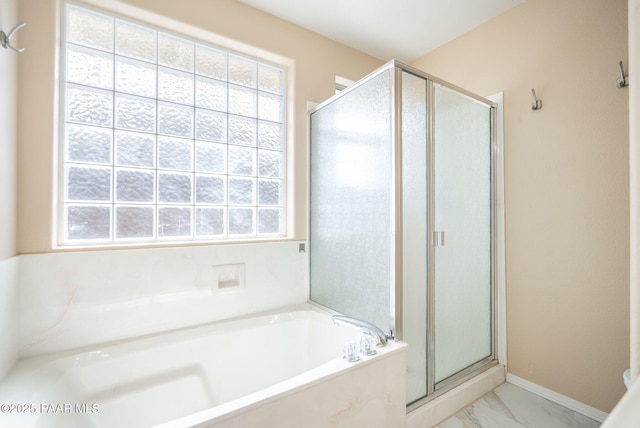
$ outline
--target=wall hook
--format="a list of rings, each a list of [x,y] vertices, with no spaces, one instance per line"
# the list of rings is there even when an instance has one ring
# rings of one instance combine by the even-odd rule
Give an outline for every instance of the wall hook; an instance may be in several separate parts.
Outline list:
[[[616,84],[617,88],[623,88],[629,86],[629,76],[625,76],[624,71],[623,65],[623,61],[620,61],[619,64],[620,77],[616,80]]]
[[[534,89],[531,90],[532,94],[533,100],[531,108],[533,111],[538,110],[542,108],[542,101],[537,99],[536,94]]]
[[[17,31],[26,26],[26,23],[21,22],[13,28],[8,35],[3,31],[0,31],[0,44],[5,48],[9,48],[17,52],[22,52],[26,49],[22,48],[16,48],[11,44],[11,40]]]

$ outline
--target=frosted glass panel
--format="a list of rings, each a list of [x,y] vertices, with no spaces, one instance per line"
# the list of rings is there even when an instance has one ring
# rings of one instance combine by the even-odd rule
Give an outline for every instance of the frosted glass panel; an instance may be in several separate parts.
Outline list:
[[[94,167],[71,166],[67,168],[67,199],[77,201],[109,201],[111,196],[111,168]]]
[[[94,89],[86,88],[69,84],[67,87],[67,117],[68,121],[110,127],[112,124],[113,97],[111,92]]]
[[[116,200],[119,202],[154,202],[155,192],[155,175],[154,171],[134,169],[118,169],[116,172]]]
[[[434,85],[435,106],[434,132],[435,206],[434,226],[436,231],[445,232],[444,245],[435,248],[435,381],[440,381],[491,355],[491,263],[490,108],[463,95],[438,85]]]
[[[402,79],[402,175],[403,197],[402,206],[403,240],[403,340],[410,344],[407,354],[407,403],[411,403],[427,394],[427,237],[427,81],[411,74],[403,72]]]
[[[183,207],[162,207],[158,209],[158,237],[186,237],[191,235],[191,208]]]
[[[258,66],[258,89],[279,94],[282,93],[284,78],[283,71],[277,68],[266,66],[268,65],[260,64]]]
[[[155,97],[156,93],[156,65],[144,62],[120,57],[116,57],[116,74],[115,83],[116,91],[123,92],[146,97]]]
[[[189,138],[193,137],[194,117],[193,108],[176,104],[158,102],[158,133],[172,135]]]
[[[96,50],[70,45],[67,51],[67,80],[74,83],[107,89],[113,88],[113,55]]]
[[[195,86],[196,90],[195,99],[196,106],[204,108],[222,111],[226,111],[227,105],[227,83],[203,77],[197,76]]]
[[[115,115],[116,117],[115,124],[117,128],[128,129],[149,132],[154,132],[156,125],[156,101],[145,98],[116,94],[116,108]]]
[[[192,163],[193,141],[186,139],[179,139],[159,136],[158,139],[158,168],[180,170],[192,170]]]
[[[116,236],[119,238],[139,238],[152,237],[154,230],[154,209],[151,207],[116,206]]]
[[[193,71],[194,67],[194,43],[188,40],[176,37],[166,34],[160,33],[158,37],[158,63],[165,66],[189,72]]]
[[[67,17],[67,40],[73,43],[80,44],[94,48],[109,51],[113,51],[113,39],[114,25],[112,17],[95,12],[69,5]]]
[[[229,85],[228,94],[229,94],[228,109],[229,113],[250,117],[256,117],[257,99],[256,92],[250,89],[245,88],[233,85]]]
[[[278,124],[264,123],[258,123],[258,147],[260,148],[278,150],[282,150],[284,143],[284,139],[282,126]]]
[[[112,140],[112,131],[109,129],[75,125],[68,125],[67,130],[67,159],[71,161],[97,163],[107,164],[111,162]]]
[[[157,40],[157,35],[155,30],[136,25],[125,21],[116,20],[116,35],[115,39],[116,53],[122,55],[151,62],[156,62]]]
[[[189,105],[193,105],[194,101],[194,74],[183,72],[163,67],[158,67],[158,99]]]
[[[256,61],[233,55],[229,55],[229,82],[240,85],[254,88],[256,87],[257,71],[257,65]]]
[[[115,135],[116,145],[116,165],[146,167],[155,167],[155,151],[156,139],[154,135],[122,131],[116,131]]]
[[[386,70],[317,111],[311,114],[311,227],[310,231],[311,247],[310,267],[311,277],[311,299],[334,310],[371,322],[388,331],[390,325],[391,249],[391,221],[392,155],[390,70]]]
[[[79,206],[67,205],[66,210],[67,228],[66,232],[69,239],[106,239],[110,238],[110,226],[111,222],[110,218],[111,212],[110,206]]]
[[[196,73],[202,75],[214,78],[220,80],[226,80],[227,76],[227,53],[205,46],[198,44],[196,47]]]
[[[161,202],[168,202],[187,203],[191,202],[192,174],[172,173],[158,173],[158,200]]]
[[[224,233],[225,215],[224,216],[225,210],[222,208],[196,208],[196,236],[212,236],[221,235]]]

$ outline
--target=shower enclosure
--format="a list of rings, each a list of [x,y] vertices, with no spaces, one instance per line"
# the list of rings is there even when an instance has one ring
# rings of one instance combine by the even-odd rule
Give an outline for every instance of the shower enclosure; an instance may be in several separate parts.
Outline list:
[[[310,296],[312,301],[341,313],[374,323],[409,344],[407,364],[407,405],[415,406],[453,387],[495,363],[494,316],[494,175],[493,161],[495,106],[489,101],[398,62],[392,61],[310,112]]]

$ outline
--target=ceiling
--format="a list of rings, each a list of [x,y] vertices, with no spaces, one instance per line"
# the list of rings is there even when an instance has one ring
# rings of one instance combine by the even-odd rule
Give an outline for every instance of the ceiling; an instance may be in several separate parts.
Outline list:
[[[349,46],[385,61],[395,59],[408,63],[511,8],[525,0],[240,0],[241,2]]]

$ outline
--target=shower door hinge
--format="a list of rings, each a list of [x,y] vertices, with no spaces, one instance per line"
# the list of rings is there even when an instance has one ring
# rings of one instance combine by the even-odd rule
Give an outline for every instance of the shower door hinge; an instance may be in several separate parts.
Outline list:
[[[445,233],[443,232],[434,231],[433,234],[433,244],[432,244],[434,247],[443,246],[445,245]]]

